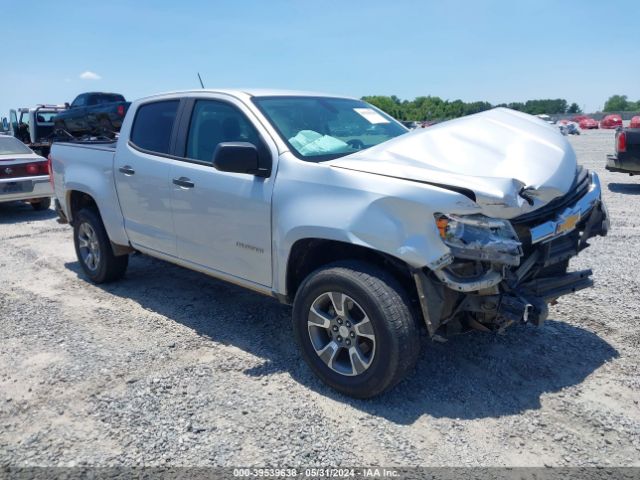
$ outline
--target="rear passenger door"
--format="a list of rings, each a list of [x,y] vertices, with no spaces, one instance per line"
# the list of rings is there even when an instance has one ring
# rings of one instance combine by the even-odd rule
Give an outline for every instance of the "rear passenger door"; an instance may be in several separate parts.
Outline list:
[[[232,98],[190,98],[188,107],[184,109],[181,131],[178,137],[175,154],[182,160],[175,161],[171,172],[173,212],[178,255],[181,259],[214,272],[219,272],[265,286],[271,286],[271,199],[274,177],[262,178],[253,175],[218,171],[212,164],[213,153],[220,142],[248,142],[257,146],[262,161],[273,162],[275,147],[262,126],[251,121],[251,114],[244,105]]]
[[[176,257],[176,247],[171,208],[171,182],[169,178],[172,162],[170,155],[174,143],[176,121],[180,104],[178,99],[151,101],[140,105],[135,114],[128,142],[119,142],[115,156],[114,169],[115,182],[126,231],[132,245],[138,248]]]

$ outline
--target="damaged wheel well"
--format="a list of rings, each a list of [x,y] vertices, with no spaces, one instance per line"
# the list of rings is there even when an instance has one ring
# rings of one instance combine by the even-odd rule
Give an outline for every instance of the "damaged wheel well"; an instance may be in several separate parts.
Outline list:
[[[74,220],[78,211],[84,208],[88,208],[94,210],[99,213],[97,205],[94,199],[90,195],[83,192],[77,191],[70,191],[69,199],[70,221],[72,224]]]
[[[287,290],[286,303],[292,302],[300,285],[309,274],[324,265],[341,260],[360,260],[378,266],[391,273],[401,284],[405,288],[413,303],[418,304],[418,298],[415,284],[409,266],[403,261],[390,255],[365,247],[338,241],[312,238],[298,240],[293,246],[289,256],[287,268]]]

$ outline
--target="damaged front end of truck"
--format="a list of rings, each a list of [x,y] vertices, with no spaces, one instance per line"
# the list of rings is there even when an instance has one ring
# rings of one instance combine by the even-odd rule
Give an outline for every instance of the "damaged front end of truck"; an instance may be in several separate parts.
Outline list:
[[[435,220],[443,241],[451,251],[435,269],[425,268],[412,271],[427,329],[432,337],[441,333],[449,335],[471,328],[487,331],[500,331],[517,322],[531,323],[540,327],[548,315],[548,305],[561,296],[592,286],[591,270],[568,272],[569,260],[589,245],[587,240],[598,235],[605,236],[609,227],[607,211],[601,199],[601,186],[597,175],[580,168],[569,192],[538,209],[510,220],[490,218],[482,215],[463,216],[436,214]]]

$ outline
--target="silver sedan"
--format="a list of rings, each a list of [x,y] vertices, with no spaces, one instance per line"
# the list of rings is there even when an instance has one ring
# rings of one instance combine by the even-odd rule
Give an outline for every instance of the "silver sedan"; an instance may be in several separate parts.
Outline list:
[[[21,142],[12,136],[0,135],[0,202],[23,201],[30,203],[35,210],[45,210],[50,207],[53,194],[53,189],[50,179],[50,169],[47,159],[35,153]]]

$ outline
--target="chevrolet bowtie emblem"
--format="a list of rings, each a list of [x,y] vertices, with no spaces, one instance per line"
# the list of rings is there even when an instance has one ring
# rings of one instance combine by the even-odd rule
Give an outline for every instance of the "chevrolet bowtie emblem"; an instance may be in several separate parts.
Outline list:
[[[556,226],[556,234],[560,234],[565,233],[574,229],[581,218],[580,212],[576,212],[563,218],[562,222]]]

